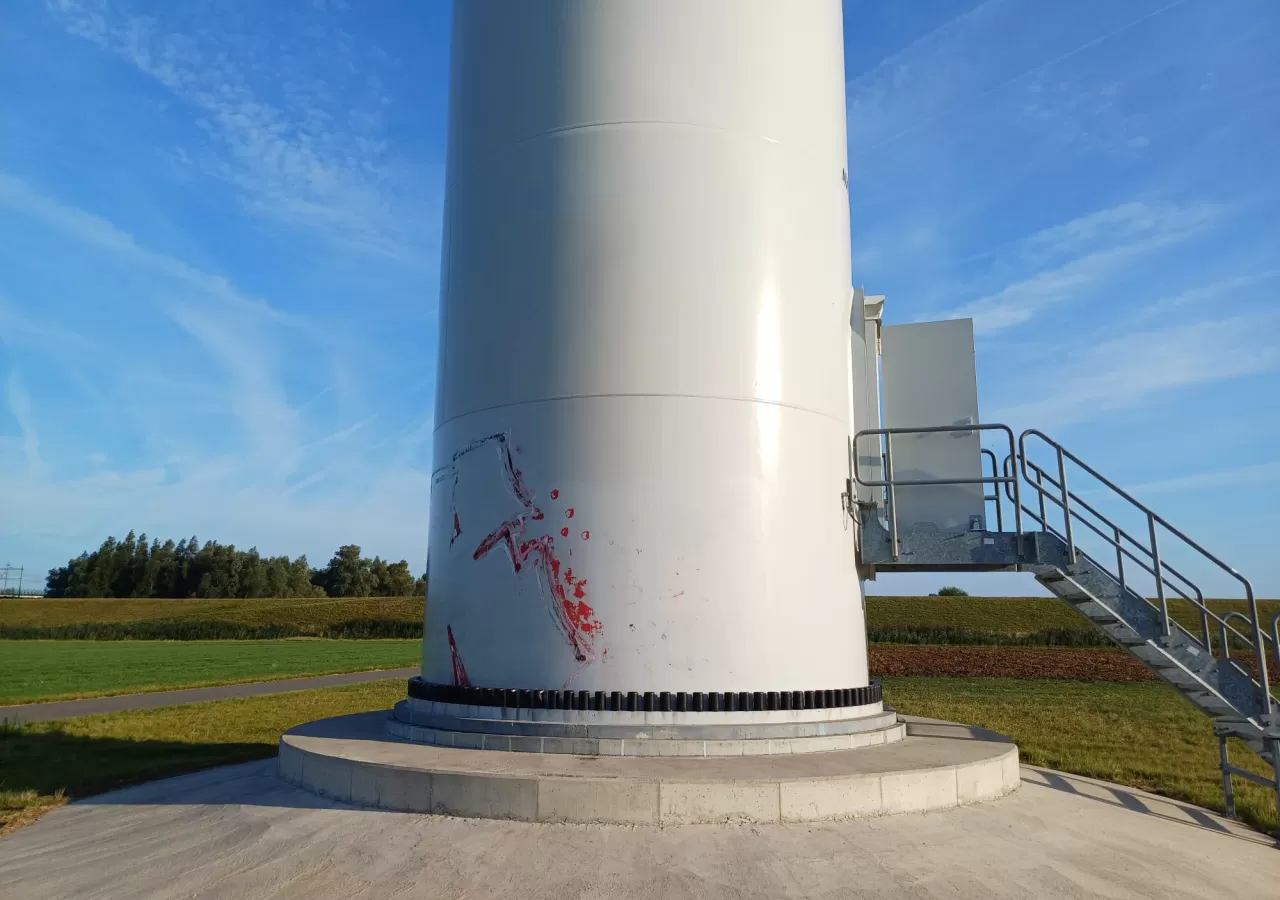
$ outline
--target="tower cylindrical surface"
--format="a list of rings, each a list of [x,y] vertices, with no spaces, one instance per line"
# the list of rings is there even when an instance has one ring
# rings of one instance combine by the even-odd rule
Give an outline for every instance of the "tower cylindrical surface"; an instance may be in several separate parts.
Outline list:
[[[461,0],[455,11],[433,482],[429,534],[429,589],[423,680],[480,687],[601,691],[781,691],[859,687],[868,684],[864,623],[851,523],[841,504],[849,473],[850,389],[846,356],[851,285],[841,9],[839,0],[645,0],[641,2]]]

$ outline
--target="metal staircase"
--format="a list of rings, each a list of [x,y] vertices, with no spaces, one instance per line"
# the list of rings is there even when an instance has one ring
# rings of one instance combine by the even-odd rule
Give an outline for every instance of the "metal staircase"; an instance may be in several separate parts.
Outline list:
[[[1264,624],[1248,580],[1047,435],[1031,429],[1016,439],[1007,425],[960,425],[923,428],[868,429],[852,440],[848,507],[858,524],[859,562],[870,577],[881,571],[1027,571],[1212,719],[1219,745],[1225,803],[1228,815],[1235,816],[1233,775],[1275,789],[1280,809],[1280,704],[1266,688],[1268,654],[1280,665],[1280,614]],[[1009,447],[1001,467],[993,450],[981,450],[992,471],[977,478],[897,479],[893,470],[893,440],[908,435],[974,431],[1003,435]],[[996,530],[941,531],[931,526],[900,527],[895,503],[902,489],[979,484],[991,487],[984,500],[995,505]],[[1160,538],[1173,541],[1239,583],[1247,611],[1218,614],[1207,605],[1201,588],[1166,561]],[[1273,779],[1230,765],[1226,747],[1229,737],[1239,737],[1273,767]],[[879,442],[883,480],[864,479],[856,450],[868,440]],[[1189,630],[1169,616],[1169,595],[1185,600],[1199,613],[1199,629]],[[1110,503],[1146,525],[1144,537],[1136,537],[1117,522],[1122,516],[1099,511]],[[1083,474],[1091,488],[1087,493],[1068,486],[1069,472],[1073,480]],[[1154,600],[1135,590],[1133,578],[1154,587]],[[1087,553],[1076,535],[1082,534],[1104,552]],[[1241,664],[1247,658],[1255,671]],[[1040,465],[1032,456],[1052,463]]]

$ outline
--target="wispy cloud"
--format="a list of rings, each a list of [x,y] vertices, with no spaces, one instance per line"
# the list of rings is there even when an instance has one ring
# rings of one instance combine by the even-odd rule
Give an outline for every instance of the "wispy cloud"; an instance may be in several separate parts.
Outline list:
[[[1040,393],[1039,399],[994,411],[993,420],[1051,428],[1086,421],[1107,413],[1134,408],[1158,394],[1189,386],[1280,370],[1280,349],[1270,337],[1280,325],[1280,311],[1271,311],[1222,319],[1196,321],[1169,328],[1130,333],[1066,355],[1047,380],[1025,377],[1021,382],[1025,393]]]
[[[170,315],[217,363],[230,383],[228,396],[230,408],[240,423],[246,443],[247,458],[258,468],[263,468],[279,478],[292,474],[300,464],[299,415],[288,401],[286,393],[275,372],[274,352],[269,342],[253,332],[246,333],[241,324],[222,316],[211,315],[192,305],[175,305],[168,310]]]
[[[41,456],[39,440],[33,418],[29,396],[23,384],[19,373],[16,369],[10,372],[6,384],[6,399],[9,409],[21,432],[23,451],[29,477],[34,481],[42,480],[47,470],[47,465]]]
[[[1184,206],[1131,202],[1100,210],[1037,232],[1011,246],[996,262],[999,267],[1016,272],[1031,272],[993,292],[941,312],[920,317],[974,318],[975,333],[990,334],[1024,324],[1050,308],[1078,300],[1127,268],[1157,252],[1202,234],[1225,214],[1221,207],[1209,205]]]
[[[64,234],[111,254],[132,265],[145,268],[154,274],[177,280],[213,299],[272,321],[306,329],[309,324],[299,316],[285,312],[260,299],[248,297],[237,290],[227,278],[205,272],[179,259],[141,246],[133,236],[105,219],[40,193],[21,180],[0,171],[0,205],[56,229]]]
[[[1280,460],[1258,464],[1208,471],[1154,481],[1135,486],[1130,492],[1141,495],[1180,493],[1214,488],[1237,487],[1253,487],[1262,488],[1280,481]]]
[[[47,0],[69,31],[111,52],[194,108],[217,151],[199,160],[209,173],[234,186],[249,209],[277,221],[317,230],[348,245],[407,261],[429,260],[421,236],[434,233],[435,206],[420,207],[406,201],[423,199],[422,189],[404,180],[406,163],[393,157],[384,132],[384,110],[389,101],[382,89],[377,54],[358,55],[335,17],[346,7],[335,3],[318,5],[309,18],[293,23],[294,37],[284,47],[197,20],[182,23],[183,10],[170,6],[161,19],[132,14],[124,4],[105,0]],[[270,97],[264,93],[263,71],[275,74]],[[315,70],[318,62],[327,64],[323,77]]]

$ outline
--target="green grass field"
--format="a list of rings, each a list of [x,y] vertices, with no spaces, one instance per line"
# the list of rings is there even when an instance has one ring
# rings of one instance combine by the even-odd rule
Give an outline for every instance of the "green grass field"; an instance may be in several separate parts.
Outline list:
[[[8,704],[136,692],[408,666],[421,661],[421,642],[416,640],[324,640],[303,639],[278,641],[0,641],[0,704]]]
[[[404,696],[404,682],[397,679],[343,687],[80,718],[11,728],[0,727],[0,833],[29,821],[64,802],[130,784],[220,765],[274,756],[280,735],[289,728],[318,718],[388,708]]]
[[[1209,722],[1171,689],[1161,684],[1092,684],[976,678],[885,678],[886,700],[902,712],[971,723],[1003,732],[1017,741],[1024,762],[1105,779],[1221,810],[1216,745]],[[0,731],[0,831],[22,823],[65,801],[125,785],[217,765],[273,756],[281,732],[317,718],[391,707],[404,693],[403,682],[391,679],[354,686],[74,719]],[[1240,815],[1257,828],[1280,826],[1272,793],[1249,783],[1238,784],[1237,802]],[[1243,748],[1233,748],[1236,764],[1261,770],[1261,761]]]

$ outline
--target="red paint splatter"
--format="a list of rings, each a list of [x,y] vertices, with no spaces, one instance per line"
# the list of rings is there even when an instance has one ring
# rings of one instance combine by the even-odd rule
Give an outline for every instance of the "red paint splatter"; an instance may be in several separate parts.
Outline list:
[[[559,497],[559,493],[558,489],[553,489],[550,493],[550,498],[554,500]]]
[[[563,527],[560,532],[562,537],[567,537],[570,530],[566,527]]]
[[[521,554],[517,552],[516,538],[522,538],[525,532],[524,517],[522,516],[503,523],[500,527],[484,538],[473,554],[473,560],[478,560],[487,554],[500,543],[505,543],[509,552],[514,570],[518,573],[521,569]]]
[[[581,538],[584,540],[590,540],[590,530],[584,530],[581,534]]]
[[[471,684],[458,650],[451,625],[446,628],[452,663],[453,682],[455,686],[470,687]]]
[[[575,512],[574,508],[568,508],[565,514],[566,518],[570,519],[574,517]]]
[[[555,553],[553,538],[549,536],[526,539],[525,516],[504,523],[484,539],[472,555],[477,561],[501,543],[505,543],[510,554],[513,568],[517,573],[521,570],[523,562],[531,557],[536,564],[540,562],[545,586],[550,597],[551,612],[554,620],[573,648],[575,657],[579,662],[589,662],[594,659],[594,638],[601,630],[601,623],[594,618],[594,609],[582,600],[586,597],[585,580],[578,580],[575,585],[574,599],[569,599],[559,576],[561,564]],[[571,569],[565,569],[565,583],[574,584]]]
[[[535,507],[531,516],[531,519],[536,520],[540,520],[544,519],[544,514],[540,509]]]
[[[455,509],[453,516],[453,530],[450,542],[451,546],[462,533],[459,517]]]

